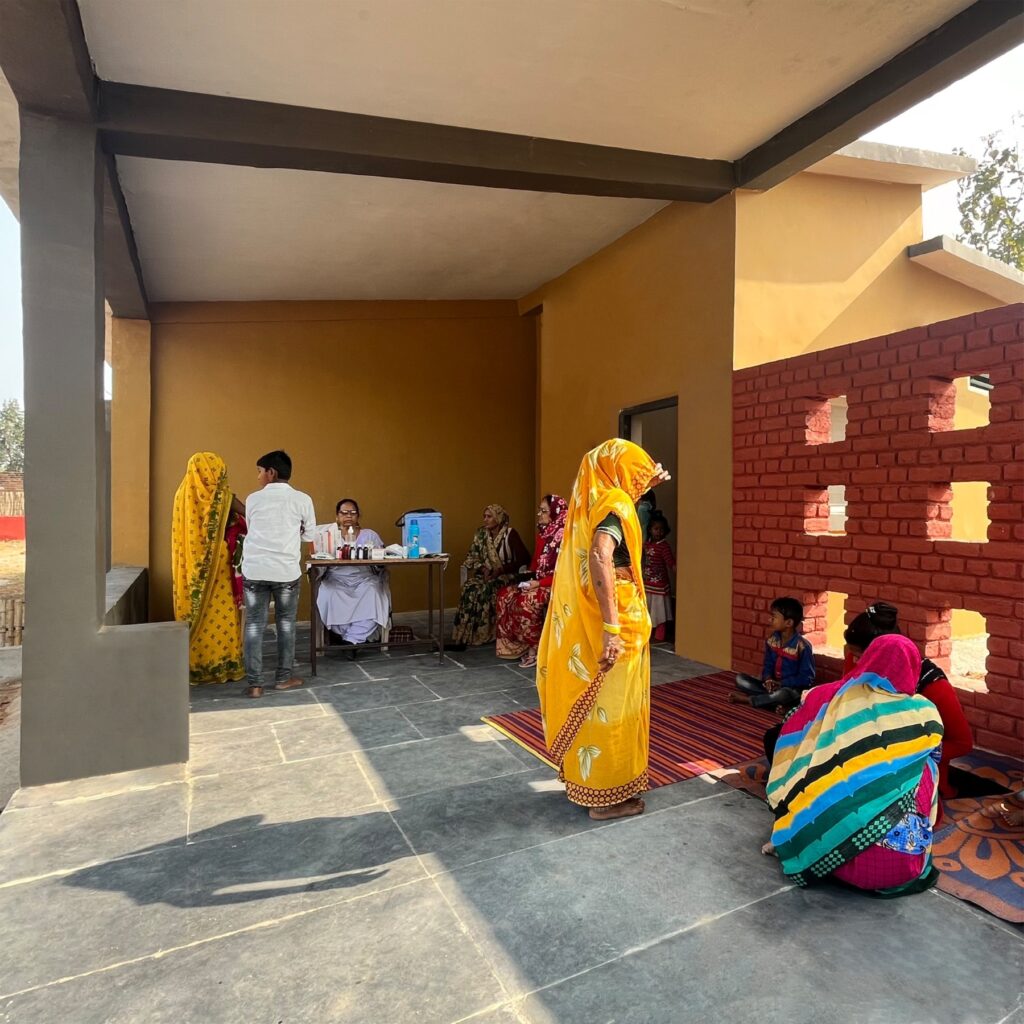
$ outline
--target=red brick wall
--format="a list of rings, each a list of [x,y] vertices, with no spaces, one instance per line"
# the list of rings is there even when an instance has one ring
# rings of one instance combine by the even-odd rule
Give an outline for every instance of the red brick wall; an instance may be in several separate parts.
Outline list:
[[[985,615],[988,629],[987,693],[959,692],[979,746],[1019,755],[1024,749],[1024,304],[1017,304],[736,372],[734,376],[734,509],[733,652],[737,669],[759,671],[770,600],[788,593],[805,601],[805,631],[813,644],[824,643],[825,592],[848,593],[847,622],[874,599],[897,604],[904,629],[927,655],[949,670],[951,609],[968,609]],[[987,480],[990,524],[987,544],[950,541],[950,483]],[[986,372],[993,382],[989,425],[953,431],[954,378]],[[845,484],[848,516],[845,536],[828,535],[827,485]],[[850,413],[845,441],[829,444],[830,412],[826,399],[847,395]],[[835,677],[839,663],[819,658],[820,677]]]

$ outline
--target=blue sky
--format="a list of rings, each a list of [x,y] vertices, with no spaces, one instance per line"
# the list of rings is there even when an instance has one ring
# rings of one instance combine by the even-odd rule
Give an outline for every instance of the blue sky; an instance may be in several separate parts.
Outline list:
[[[1024,82],[1024,46],[1020,46],[865,136],[869,140],[946,152],[960,146],[973,155],[980,151],[980,137],[993,131],[1009,129],[1012,116],[1024,106],[1019,83]],[[18,224],[8,209],[0,200],[0,401],[13,397],[21,400],[23,392],[23,365],[21,343],[20,261]],[[926,192],[924,202],[925,238],[941,233],[956,234],[958,227],[955,183]]]

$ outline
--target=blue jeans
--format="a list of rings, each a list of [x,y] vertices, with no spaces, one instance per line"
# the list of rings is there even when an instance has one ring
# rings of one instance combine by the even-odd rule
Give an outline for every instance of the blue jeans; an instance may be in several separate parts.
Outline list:
[[[245,627],[244,632],[244,659],[247,686],[262,686],[263,637],[267,623],[271,598],[274,602],[277,640],[277,665],[274,683],[282,683],[294,675],[295,623],[301,578],[287,583],[252,580],[244,580]]]

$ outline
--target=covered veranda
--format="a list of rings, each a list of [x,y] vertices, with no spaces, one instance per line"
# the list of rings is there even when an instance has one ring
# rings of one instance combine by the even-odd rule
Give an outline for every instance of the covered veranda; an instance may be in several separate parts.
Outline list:
[[[0,994],[6,1020],[654,1021],[782,1018],[801,1020],[1005,1021],[1017,1013],[1021,940],[1015,930],[937,893],[896,906],[789,888],[758,850],[767,813],[747,796],[702,778],[657,790],[643,821],[599,827],[570,813],[546,769],[479,725],[480,716],[532,703],[532,679],[481,654],[438,666],[413,656],[334,665],[317,686],[258,708],[188,691],[186,628],[167,620],[161,580],[166,509],[150,492],[155,477],[184,462],[203,430],[236,435],[239,490],[256,455],[276,445],[278,415],[304,416],[302,430],[328,429],[336,410],[306,392],[282,412],[237,363],[221,368],[225,407],[199,417],[182,392],[188,430],[154,432],[153,381],[218,338],[215,325],[230,322],[233,355],[259,345],[264,357],[301,363],[308,334],[267,336],[268,324],[372,322],[359,344],[379,356],[376,379],[419,375],[454,412],[439,459],[454,468],[452,490],[479,475],[509,491],[520,519],[606,421],[611,434],[620,405],[592,408],[584,385],[577,408],[548,416],[539,319],[560,312],[528,297],[671,202],[713,226],[736,189],[771,189],[1004,50],[1021,35],[1017,5],[953,0],[886,5],[794,3],[783,19],[776,4],[626,5],[599,17],[591,4],[304,5],[132,4],[100,0],[6,0],[0,7],[0,64],[17,104],[18,166],[0,169],[5,198],[19,206],[23,237],[27,425],[28,601],[33,622],[61,624],[25,632],[21,791],[4,817],[3,940],[17,960]],[[731,461],[725,437],[719,455],[680,466],[711,506],[680,513],[701,568],[722,578],[713,609],[727,621],[729,544],[699,537],[700,516],[728,518]],[[656,652],[658,682],[729,666],[725,630]],[[437,325],[415,341],[468,362],[464,375],[433,371],[430,347],[412,365],[387,358],[396,336],[376,325],[416,319]],[[466,415],[457,403],[486,377],[496,352],[511,353],[502,383]],[[104,302],[108,303],[115,393],[111,450],[103,404]],[[464,429],[495,431],[506,457],[487,468],[487,447],[453,445]],[[702,321],[694,362],[716,347],[727,389],[733,355]],[[385,475],[406,508],[425,503],[374,464],[351,467],[360,480]],[[390,453],[404,440],[382,425],[408,397],[393,392],[376,413]],[[700,403],[681,402],[680,434],[707,427]],[[510,425],[487,417],[502,398]],[[462,331],[488,324],[471,349]],[[477,508],[451,516],[465,532]]]

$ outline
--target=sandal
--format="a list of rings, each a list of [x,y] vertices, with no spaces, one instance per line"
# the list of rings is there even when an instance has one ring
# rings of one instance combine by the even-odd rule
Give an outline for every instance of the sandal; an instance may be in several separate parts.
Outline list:
[[[537,662],[537,655],[534,653],[527,653],[518,662],[519,667],[524,668],[530,668],[536,666]]]

